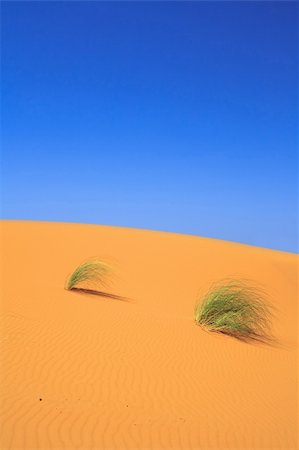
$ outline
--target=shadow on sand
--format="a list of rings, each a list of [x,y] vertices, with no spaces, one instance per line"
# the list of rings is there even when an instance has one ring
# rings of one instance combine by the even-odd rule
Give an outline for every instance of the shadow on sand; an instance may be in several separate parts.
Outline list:
[[[270,336],[253,334],[249,334],[246,336],[242,336],[228,333],[224,332],[218,332],[218,334],[225,335],[232,338],[237,340],[248,344],[265,345],[273,347],[275,347],[280,346],[278,342],[274,337]]]
[[[71,289],[69,290],[71,291],[80,294],[85,294],[97,296],[111,299],[121,301],[132,303],[134,301],[128,298],[112,294],[105,292],[87,288],[79,288],[75,287]]]
[[[209,330],[199,324],[195,324],[200,327],[202,331],[212,335],[220,337],[220,336],[224,337],[231,338],[240,342],[256,345],[264,345],[279,348],[284,348],[283,344],[279,342],[276,338],[270,335],[260,335],[252,333],[245,335],[239,335],[234,333],[224,332],[213,330]]]

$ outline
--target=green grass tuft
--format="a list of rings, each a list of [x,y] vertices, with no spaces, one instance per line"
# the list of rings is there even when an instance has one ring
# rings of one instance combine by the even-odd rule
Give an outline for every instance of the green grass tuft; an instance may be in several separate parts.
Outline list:
[[[91,289],[91,288],[95,289],[99,286],[106,286],[106,278],[110,271],[110,266],[104,262],[100,260],[91,260],[83,263],[76,268],[69,278],[66,285],[66,289],[70,290],[74,289],[83,288]]]
[[[221,333],[231,336],[238,339],[248,341],[252,340],[261,341],[270,341],[270,337],[271,309],[260,290],[253,287],[247,282],[240,280],[227,280],[213,286],[203,297],[201,303],[197,304],[195,308],[195,322],[209,331]]]

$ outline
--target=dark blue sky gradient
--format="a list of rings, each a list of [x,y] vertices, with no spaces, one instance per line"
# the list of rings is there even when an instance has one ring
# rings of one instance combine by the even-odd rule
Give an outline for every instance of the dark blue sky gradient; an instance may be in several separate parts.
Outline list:
[[[296,158],[297,144],[297,3],[285,2],[66,2],[2,2],[2,101],[3,167],[2,218],[96,223],[188,233],[297,252],[297,162]]]

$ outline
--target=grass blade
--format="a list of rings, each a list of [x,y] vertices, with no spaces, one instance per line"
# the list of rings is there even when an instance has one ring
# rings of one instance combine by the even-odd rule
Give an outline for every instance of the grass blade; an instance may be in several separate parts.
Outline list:
[[[271,307],[266,301],[262,292],[248,283],[242,280],[226,280],[213,286],[203,297],[200,303],[195,306],[195,322],[209,331],[222,333],[244,341],[261,341],[265,342],[271,340],[270,333],[271,315]]]

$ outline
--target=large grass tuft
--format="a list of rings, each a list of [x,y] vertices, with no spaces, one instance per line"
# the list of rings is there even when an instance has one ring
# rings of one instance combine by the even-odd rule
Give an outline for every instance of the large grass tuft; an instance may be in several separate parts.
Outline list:
[[[110,266],[104,262],[96,259],[87,261],[78,266],[69,278],[66,285],[66,289],[70,290],[82,288],[88,289],[92,289],[96,290],[99,286],[101,287],[106,285],[106,278],[110,271]]]
[[[221,333],[228,335],[241,340],[248,341],[252,340],[265,342],[271,340],[270,333],[271,316],[272,316],[270,305],[266,302],[264,294],[258,289],[250,285],[248,282],[240,280],[226,280],[216,284],[205,294],[200,303],[195,306],[195,322],[209,331]]]

